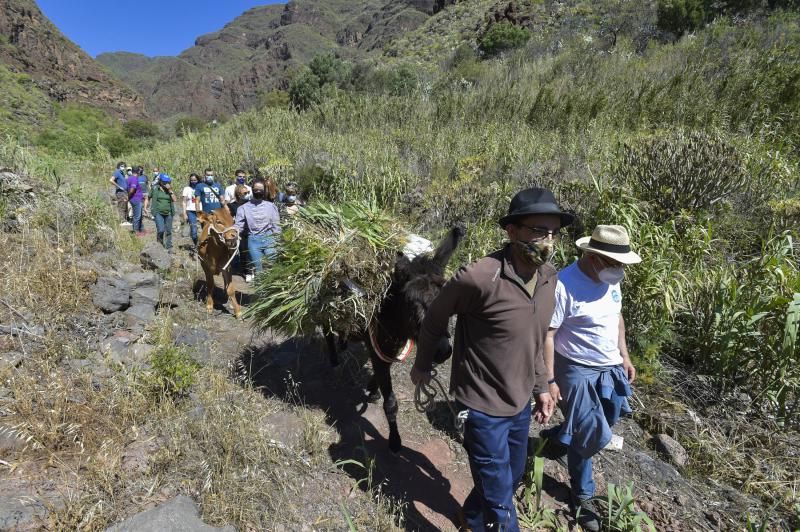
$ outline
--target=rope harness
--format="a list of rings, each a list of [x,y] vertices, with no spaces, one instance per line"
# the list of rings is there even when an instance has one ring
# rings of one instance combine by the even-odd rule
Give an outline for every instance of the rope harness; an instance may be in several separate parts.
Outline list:
[[[212,230],[216,234],[221,244],[230,250],[230,249],[227,245],[224,234],[230,231],[236,231],[236,246],[227,262],[225,264],[221,269],[226,271],[239,251],[240,243],[240,236],[238,228],[231,226],[220,231],[215,227],[213,223],[209,223],[209,237]],[[199,257],[201,261],[204,258]]]
[[[431,412],[435,405],[435,398],[437,394],[437,388],[441,392],[450,411],[453,417],[453,424],[463,440],[463,434],[464,424],[467,418],[468,410],[456,412],[442,383],[438,378],[438,373],[435,369],[431,371],[431,380],[437,387],[432,386],[430,382],[426,383],[421,381],[416,385],[414,399],[415,407],[419,413]]]

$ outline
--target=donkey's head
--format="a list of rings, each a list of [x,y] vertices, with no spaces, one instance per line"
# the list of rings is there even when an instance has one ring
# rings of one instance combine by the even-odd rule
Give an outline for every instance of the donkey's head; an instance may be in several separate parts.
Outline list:
[[[443,239],[432,253],[419,255],[412,260],[400,255],[395,265],[392,284],[392,292],[400,309],[399,316],[403,335],[407,338],[417,339],[422,326],[422,322],[428,307],[435,298],[446,281],[444,274],[451,257],[466,234],[464,226],[459,224],[450,229]]]

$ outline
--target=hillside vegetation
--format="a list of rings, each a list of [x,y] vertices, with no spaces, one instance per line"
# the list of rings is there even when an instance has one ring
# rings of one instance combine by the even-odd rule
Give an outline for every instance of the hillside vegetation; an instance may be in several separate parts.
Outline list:
[[[557,266],[565,266],[578,255],[573,243],[599,223],[625,224],[643,263],[626,271],[624,309],[631,350],[641,374],[637,387],[637,422],[648,432],[670,433],[686,447],[691,458],[683,473],[693,479],[704,493],[739,490],[759,503],[730,509],[722,522],[708,519],[707,528],[792,530],[800,525],[798,426],[800,422],[800,278],[797,237],[800,214],[800,15],[793,11],[754,9],[708,15],[667,32],[657,4],[625,2],[490,2],[467,0],[438,12],[386,48],[381,60],[318,55],[297,70],[283,91],[273,91],[260,107],[235,115],[224,125],[185,130],[182,137],[123,151],[126,162],[164,167],[178,182],[208,166],[228,177],[238,168],[260,169],[281,181],[296,180],[308,201],[370,201],[432,239],[458,220],[466,222],[468,237],[454,264],[465,264],[500,246],[504,237],[497,223],[515,192],[532,184],[550,187],[578,220],[558,246]],[[279,453],[266,453],[243,413],[259,404],[251,390],[231,391],[231,383],[212,372],[188,385],[213,414],[197,442],[178,441],[158,460],[162,471],[177,472],[206,503],[215,523],[230,522],[243,529],[275,526],[279,504],[261,494],[273,481],[248,469],[252,457],[289,476],[295,491],[304,477],[281,470]],[[69,234],[72,250],[109,249],[126,256],[138,251],[136,240],[109,228],[112,212],[98,197],[115,162],[103,146],[72,159],[68,149],[31,152],[10,141],[0,151],[3,164],[42,177],[41,189],[56,192],[44,212],[27,218],[37,230],[29,234],[32,250],[60,247]],[[114,426],[115,406],[137,425],[144,411],[155,419],[181,419],[189,434],[198,429],[181,397],[152,396],[138,376],[120,378],[100,406],[103,423]],[[73,297],[54,298],[48,284],[34,281],[48,266],[41,253],[3,259],[29,283],[8,284],[10,303],[33,307],[39,300],[68,317],[85,303],[77,273],[47,278]],[[123,513],[117,501],[136,489],[93,468],[84,499],[69,506],[59,522],[100,528]],[[404,511],[387,502],[377,486],[378,510],[361,514],[375,529],[396,527]],[[53,228],[45,213],[65,206],[75,213]],[[236,428],[224,426],[231,410],[237,411]],[[41,434],[72,451],[75,443]],[[185,444],[196,460],[186,463]],[[20,389],[37,388],[34,377]],[[106,445],[91,431],[93,444]]]

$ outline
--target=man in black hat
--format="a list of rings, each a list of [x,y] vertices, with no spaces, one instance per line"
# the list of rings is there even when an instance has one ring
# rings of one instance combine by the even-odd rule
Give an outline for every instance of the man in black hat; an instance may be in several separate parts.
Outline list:
[[[556,271],[549,261],[561,229],[573,221],[573,215],[561,211],[550,191],[540,188],[522,190],[512,199],[508,214],[498,221],[508,234],[509,243],[503,248],[460,270],[443,288],[426,313],[411,378],[414,384],[430,381],[433,359],[439,339],[446,335],[449,317],[457,315],[451,375],[451,390],[461,411],[466,411],[464,444],[469,456],[474,487],[464,503],[462,521],[470,530],[519,530],[512,494],[524,474],[531,414],[530,397],[533,392],[536,400],[535,415],[537,422],[550,417],[555,406],[547,384],[548,377],[542,354],[544,342],[553,311],[557,278]]]

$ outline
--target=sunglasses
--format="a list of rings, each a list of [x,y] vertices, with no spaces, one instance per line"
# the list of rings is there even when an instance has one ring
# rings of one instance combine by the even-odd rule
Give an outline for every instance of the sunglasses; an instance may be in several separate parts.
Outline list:
[[[546,228],[533,226],[529,226],[524,224],[518,223],[517,226],[528,230],[531,235],[531,241],[539,241],[543,240],[549,236],[551,238],[555,240],[559,239],[562,236],[563,232],[560,228],[555,230],[550,230]]]

